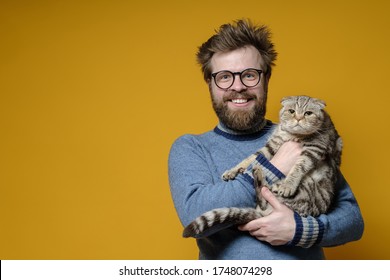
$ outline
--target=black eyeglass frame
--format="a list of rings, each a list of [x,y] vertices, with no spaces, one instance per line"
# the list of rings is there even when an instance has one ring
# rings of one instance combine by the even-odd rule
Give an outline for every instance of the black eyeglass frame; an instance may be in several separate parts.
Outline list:
[[[257,86],[260,82],[261,78],[261,74],[265,72],[264,71],[259,69],[251,68],[247,68],[240,72],[232,72],[228,70],[222,70],[211,74],[211,75],[214,79],[214,82],[217,87],[224,90],[228,89],[234,84],[236,75],[239,75],[241,83],[247,87],[249,88]],[[242,74],[249,70],[253,70],[259,73],[259,78],[256,84],[254,85],[249,86],[244,83],[242,79]],[[217,84],[216,77],[220,72],[226,72],[232,74],[233,77],[231,85],[225,88],[222,87]]]

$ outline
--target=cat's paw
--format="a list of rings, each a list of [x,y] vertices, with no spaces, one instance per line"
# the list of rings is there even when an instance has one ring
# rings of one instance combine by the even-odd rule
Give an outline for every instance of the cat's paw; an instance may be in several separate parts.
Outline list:
[[[295,193],[295,189],[290,186],[291,185],[283,184],[274,184],[272,187],[272,192],[282,197],[286,197],[285,198],[293,196]]]
[[[234,168],[226,171],[222,174],[222,178],[224,181],[233,180],[238,174],[243,172],[243,169],[241,168]]]
[[[260,166],[256,165],[254,165],[252,170],[254,179],[256,181],[257,185],[261,186],[264,185],[264,178],[262,170]]]

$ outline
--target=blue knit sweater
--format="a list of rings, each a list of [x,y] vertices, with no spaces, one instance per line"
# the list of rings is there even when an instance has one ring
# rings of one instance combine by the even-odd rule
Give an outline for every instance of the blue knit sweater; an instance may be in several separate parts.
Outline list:
[[[221,124],[213,130],[200,135],[185,135],[177,139],[171,148],[169,159],[169,176],[171,192],[177,213],[184,226],[203,213],[215,208],[226,207],[255,207],[255,193],[251,171],[252,166],[234,180],[226,182],[221,179],[221,174],[234,166],[264,145],[274,127],[269,120],[262,130],[253,134],[239,135],[229,132]],[[360,239],[363,232],[364,224],[358,204],[349,186],[340,173],[337,187],[336,202],[328,214],[317,217],[301,217],[295,213],[296,231],[294,238],[287,244],[283,246],[274,246],[256,239],[245,232],[241,232],[235,227],[221,230],[210,236],[197,239],[200,259],[324,259],[323,246],[334,246]],[[281,179],[284,175],[263,157],[259,156],[253,164],[260,164],[266,173],[267,180],[272,182]]]

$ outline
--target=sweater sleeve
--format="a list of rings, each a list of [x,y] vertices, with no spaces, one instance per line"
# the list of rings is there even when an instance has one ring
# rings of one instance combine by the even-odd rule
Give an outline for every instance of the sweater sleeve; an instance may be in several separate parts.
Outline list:
[[[270,162],[261,154],[259,154],[251,165],[244,172],[244,178],[253,185],[254,183],[253,171],[253,167],[256,165],[260,166],[264,174],[269,185],[271,185],[276,182],[286,177],[285,176],[281,171],[280,171]]]
[[[286,245],[291,246],[297,246],[305,248],[308,248],[320,242],[322,238],[324,231],[324,225],[320,220],[310,216],[306,217],[301,216],[294,211],[294,217],[296,225],[296,230],[293,239]]]

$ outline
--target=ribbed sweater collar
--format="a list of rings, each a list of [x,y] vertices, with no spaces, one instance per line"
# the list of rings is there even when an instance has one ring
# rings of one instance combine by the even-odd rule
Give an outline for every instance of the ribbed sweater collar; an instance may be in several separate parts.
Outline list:
[[[215,127],[214,132],[226,138],[233,140],[242,141],[255,139],[261,136],[266,133],[271,129],[273,124],[272,122],[268,120],[264,120],[263,123],[254,129],[250,131],[243,132],[237,131],[232,130],[228,128],[222,123],[221,122]]]

